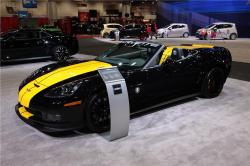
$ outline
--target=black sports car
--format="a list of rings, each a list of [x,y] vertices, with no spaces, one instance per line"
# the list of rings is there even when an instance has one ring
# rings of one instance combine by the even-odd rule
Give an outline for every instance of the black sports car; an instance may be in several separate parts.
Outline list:
[[[94,60],[88,61],[72,61],[68,62],[51,64],[43,67],[35,71],[27,78],[22,82],[19,88],[19,102],[16,107],[16,113],[26,122],[40,129],[48,132],[77,129],[84,126],[95,132],[100,132],[108,130],[110,125],[109,116],[109,104],[105,85],[98,73],[98,68],[117,66],[126,81],[129,98],[131,115],[158,106],[178,100],[198,95],[208,98],[216,97],[221,91],[231,68],[231,57],[230,53],[226,48],[207,45],[193,45],[167,46],[159,44],[142,42],[128,42],[118,44],[105,52]]]
[[[74,54],[78,52],[78,42],[76,38],[69,36],[64,35],[60,32],[46,31],[38,29],[21,29],[17,30],[8,32],[1,35],[1,63],[12,61],[22,60],[27,59],[35,59],[48,58],[52,57],[54,60],[59,61],[69,58],[69,56]]]
[[[122,38],[139,38],[141,40],[146,40],[149,36],[146,30],[146,26],[145,25],[137,24],[129,24],[125,26],[123,26],[125,27],[118,30],[114,30],[110,32],[110,38],[115,38],[115,32],[118,31],[119,31],[119,37]]]

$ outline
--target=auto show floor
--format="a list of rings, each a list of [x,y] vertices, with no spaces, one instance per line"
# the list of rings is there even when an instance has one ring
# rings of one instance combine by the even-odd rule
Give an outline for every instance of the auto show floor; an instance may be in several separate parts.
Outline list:
[[[41,62],[12,65],[1,67],[1,165],[5,166],[22,165],[54,165],[75,165],[73,166],[87,165],[91,166],[112,165],[130,166],[137,165],[149,166],[154,165],[182,165],[231,166],[239,165],[242,166],[249,166],[250,160],[250,82],[233,79],[228,79],[220,96],[213,99],[206,99],[196,98],[163,108],[159,110],[142,115],[131,120],[129,136],[109,143],[102,135],[96,134],[85,133],[81,131],[70,132],[52,136],[42,133],[20,120],[15,113],[14,108],[17,101],[17,88],[21,81],[34,70],[52,62],[48,61],[46,62]],[[79,55],[74,56],[79,59],[94,58],[91,56]]]

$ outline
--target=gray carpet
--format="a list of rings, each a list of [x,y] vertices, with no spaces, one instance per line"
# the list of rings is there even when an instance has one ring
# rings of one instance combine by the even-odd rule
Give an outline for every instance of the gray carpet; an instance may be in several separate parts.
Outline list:
[[[14,111],[14,107],[17,101],[17,89],[20,82],[24,78],[32,71],[48,63],[48,62],[39,63],[11,66],[7,66],[1,69],[1,158],[1,166],[37,165],[46,166],[68,165],[73,166],[83,165],[94,166],[105,166],[118,165],[123,166],[134,165],[153,166],[151,165],[173,166],[185,165],[189,166],[193,165],[200,166],[250,166],[250,82],[241,81],[233,79],[228,79],[220,96],[213,99],[201,99],[199,98],[149,114],[136,118],[131,120],[130,127],[129,136],[110,143],[100,135],[96,134],[87,134],[81,133],[58,137],[53,137],[44,134],[29,126],[20,120],[16,115]]]

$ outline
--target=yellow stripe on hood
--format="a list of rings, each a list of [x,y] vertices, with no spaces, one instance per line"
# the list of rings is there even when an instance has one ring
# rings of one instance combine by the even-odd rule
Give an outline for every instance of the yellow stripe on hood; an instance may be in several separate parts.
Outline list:
[[[113,65],[111,65],[107,63],[93,60],[94,61],[90,61],[77,64],[57,69],[38,78],[25,85],[19,92],[19,96],[18,99],[21,104],[22,105],[28,108],[31,100],[34,96],[40,92],[48,87],[65,80],[76,76],[84,74],[90,72],[95,71],[99,68],[111,67]],[[36,83],[39,86],[35,86]]]

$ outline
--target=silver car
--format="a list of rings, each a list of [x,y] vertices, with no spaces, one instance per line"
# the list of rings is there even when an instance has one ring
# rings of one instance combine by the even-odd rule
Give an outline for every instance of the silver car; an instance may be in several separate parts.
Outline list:
[[[157,35],[160,37],[164,37],[162,38],[169,37],[182,37],[186,38],[189,37],[189,29],[187,24],[179,23],[174,23],[164,27],[157,30]]]
[[[208,27],[202,28],[197,30],[196,35],[199,39],[206,39],[204,40],[213,39],[229,39],[234,40],[238,37],[238,33],[236,27],[237,26],[233,23],[223,22],[218,22],[207,26]]]

